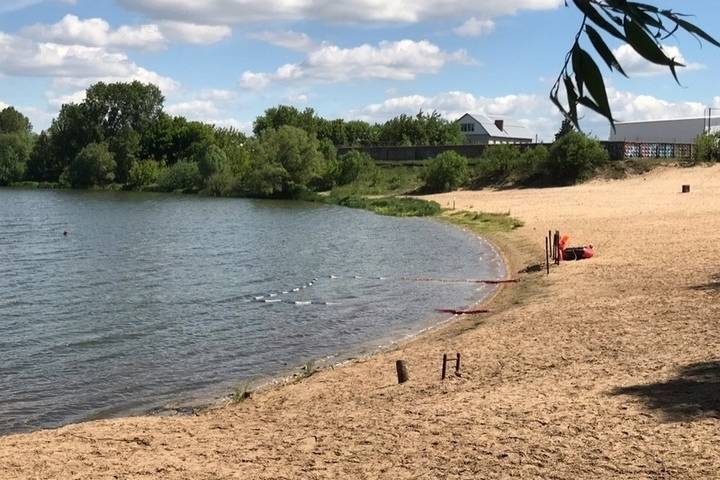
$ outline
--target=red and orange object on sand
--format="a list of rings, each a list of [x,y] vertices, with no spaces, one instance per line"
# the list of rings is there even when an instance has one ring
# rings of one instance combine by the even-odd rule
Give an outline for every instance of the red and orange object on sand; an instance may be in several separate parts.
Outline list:
[[[594,255],[594,250],[592,245],[590,244],[586,246],[576,247],[567,247],[567,243],[569,239],[569,235],[562,235],[558,243],[559,259],[567,261],[579,260],[592,258]]]

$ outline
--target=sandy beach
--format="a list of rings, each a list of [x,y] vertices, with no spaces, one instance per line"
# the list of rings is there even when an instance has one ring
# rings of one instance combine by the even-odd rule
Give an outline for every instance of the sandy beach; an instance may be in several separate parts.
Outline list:
[[[509,212],[526,223],[519,231],[490,237],[506,254],[514,271],[544,260],[543,239],[549,228],[569,234],[571,245],[594,244],[597,257],[586,261],[565,263],[545,273],[518,275],[522,282],[504,287],[488,306],[492,313],[462,318],[389,351],[317,373],[310,378],[252,395],[251,399],[189,416],[124,418],[71,425],[60,429],[0,437],[0,479],[246,479],[393,478],[397,479],[480,478],[580,478],[697,479],[720,478],[720,278],[716,233],[720,230],[720,172],[720,167],[665,168],[621,181],[596,181],[568,188],[459,192],[429,197],[448,207],[489,212]],[[462,376],[439,381],[442,354],[462,353]],[[411,381],[397,386],[394,367],[397,358],[407,361]],[[691,184],[690,194],[680,194],[682,184]]]

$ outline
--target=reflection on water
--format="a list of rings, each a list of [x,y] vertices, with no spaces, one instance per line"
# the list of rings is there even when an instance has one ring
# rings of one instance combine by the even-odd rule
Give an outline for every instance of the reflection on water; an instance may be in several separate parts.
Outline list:
[[[409,334],[437,320],[434,307],[465,306],[487,293],[476,285],[400,281],[401,276],[474,278],[499,277],[504,268],[491,247],[453,228],[430,220],[386,218],[362,211],[295,202],[277,202],[147,194],[0,190],[0,433],[36,429],[91,418],[143,411],[169,402],[220,395],[241,379],[271,375],[314,358],[371,349],[384,339]]]

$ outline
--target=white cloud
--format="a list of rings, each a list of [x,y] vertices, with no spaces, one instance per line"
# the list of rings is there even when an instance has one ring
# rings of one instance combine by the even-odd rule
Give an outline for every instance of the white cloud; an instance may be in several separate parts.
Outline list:
[[[216,43],[228,37],[232,34],[232,29],[225,25],[206,25],[186,22],[172,21],[164,21],[159,23],[159,28],[166,37],[170,40],[187,43],[205,45]]]
[[[135,26],[123,25],[113,30],[108,22],[101,18],[81,19],[77,16],[68,14],[55,24],[35,24],[25,28],[21,32],[22,36],[55,43],[69,45],[77,45],[118,49],[128,48],[150,50],[160,50],[166,48],[169,41],[197,44],[210,44],[215,43],[231,35],[232,31],[229,26],[203,25],[173,21],[164,21],[157,24],[147,24]]]
[[[0,74],[15,76],[53,77],[53,84],[56,89],[74,88],[75,89],[84,88],[97,81],[127,81],[136,80],[157,85],[166,93],[176,90],[179,85],[173,79],[163,76],[139,66],[133,62],[123,53],[109,51],[102,47],[92,47],[77,45],[66,45],[48,42],[37,43],[22,37],[10,35],[0,32]]]
[[[58,108],[65,104],[76,103],[81,103],[85,100],[86,96],[86,91],[85,89],[66,94],[58,94],[55,92],[51,91],[47,93],[49,105]]]
[[[2,110],[8,107],[9,105],[1,101],[0,102],[0,110]]]
[[[4,0],[0,8],[0,13],[6,13],[21,10],[41,3],[48,2],[52,3],[53,1],[56,3],[61,3],[69,5],[75,5],[77,2],[77,0]]]
[[[309,53],[303,62],[296,64],[286,64],[271,73],[244,72],[241,78],[241,87],[253,89],[260,89],[275,81],[305,80],[332,83],[363,79],[413,80],[417,75],[437,73],[446,63],[453,62],[469,63],[470,59],[464,50],[448,53],[428,41],[401,40],[396,42],[383,41],[376,46],[366,44],[352,48],[343,48],[333,45],[325,45]]]
[[[227,101],[235,99],[237,97],[237,93],[233,91],[221,89],[203,89],[197,97],[202,100],[221,101]]]
[[[415,22],[439,18],[468,17],[474,15],[490,18],[503,15],[513,14],[520,10],[539,10],[556,8],[563,4],[563,0],[487,0],[471,2],[464,0],[266,0],[205,0],[201,2],[196,0],[117,0],[126,7],[141,12],[155,18],[185,21],[197,21],[209,24],[234,24],[263,21],[294,20],[304,19],[343,22]]]
[[[213,101],[209,100],[192,100],[168,105],[165,109],[166,112],[175,116],[180,116],[205,118],[209,116],[216,116],[218,113],[218,109]]]
[[[527,94],[516,94],[494,97],[483,97],[460,91],[449,91],[434,96],[412,95],[388,98],[384,102],[369,105],[350,111],[348,117],[374,122],[381,122],[401,114],[415,115],[420,109],[427,112],[435,110],[448,120],[456,120],[465,113],[475,113],[494,118],[500,118],[522,124],[537,134],[541,140],[552,141],[562,119],[561,115],[545,95]],[[614,117],[619,121],[629,121],[672,118],[694,116],[702,116],[706,105],[700,102],[674,102],[647,95],[641,95],[609,88],[608,93]],[[609,131],[608,122],[603,118],[585,109],[580,109],[581,123],[586,132],[597,136],[601,139],[606,139]],[[720,97],[715,97],[714,102],[720,108]]]
[[[307,52],[315,49],[319,47],[306,33],[297,32],[291,31],[269,31],[255,32],[248,34],[248,37],[254,39],[268,43],[279,47],[297,51]]]
[[[117,48],[137,48],[151,50],[164,49],[166,41],[157,25],[152,24],[140,25],[135,27],[124,25],[113,31],[108,22],[100,18],[91,18],[83,20],[76,16],[69,14],[53,25],[37,24],[25,28],[21,31],[22,35],[37,39],[59,44]]]
[[[642,57],[629,45],[624,44],[613,50],[613,53],[624,70],[628,75],[647,76],[652,76],[666,74],[670,74],[669,68],[649,62]],[[670,58],[674,58],[678,62],[685,65],[685,70],[696,70],[703,69],[704,65],[696,63],[687,63],[679,48],[674,46],[663,45],[663,50]],[[679,71],[684,70],[680,67]]]
[[[458,27],[453,30],[457,35],[467,37],[475,37],[489,34],[493,32],[495,28],[495,23],[492,19],[471,17]]]

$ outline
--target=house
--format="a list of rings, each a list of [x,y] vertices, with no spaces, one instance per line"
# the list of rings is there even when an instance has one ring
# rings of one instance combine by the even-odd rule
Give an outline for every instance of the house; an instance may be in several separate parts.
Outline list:
[[[467,113],[455,122],[459,124],[461,132],[465,135],[467,144],[507,144],[532,143],[536,136],[525,126],[500,119],[493,120],[484,115]]]
[[[690,118],[679,118],[663,120],[620,122],[615,122],[615,132],[611,130],[609,139],[611,142],[644,143],[687,144],[694,144],[698,136],[707,131],[717,131],[720,127],[720,117],[692,117]]]

